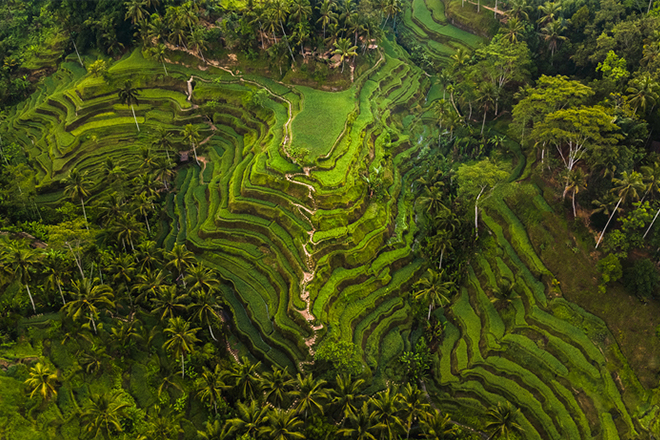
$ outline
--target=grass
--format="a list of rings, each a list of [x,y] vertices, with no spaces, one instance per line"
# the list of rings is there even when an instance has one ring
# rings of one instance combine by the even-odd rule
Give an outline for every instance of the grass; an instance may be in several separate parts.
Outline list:
[[[344,128],[347,116],[355,107],[355,98],[356,90],[352,88],[341,92],[325,92],[302,86],[296,88],[303,94],[302,111],[296,115],[292,125],[294,135],[293,140],[293,145],[298,148],[304,148],[309,150],[309,160],[314,161],[317,157],[327,154]]]

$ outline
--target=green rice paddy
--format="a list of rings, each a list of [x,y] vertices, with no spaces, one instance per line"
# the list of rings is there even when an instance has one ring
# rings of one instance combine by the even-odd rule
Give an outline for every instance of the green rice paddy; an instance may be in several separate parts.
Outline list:
[[[377,386],[386,383],[385,367],[411,348],[412,324],[406,295],[424,267],[413,251],[416,229],[409,188],[409,162],[419,145],[410,138],[421,122],[410,110],[423,105],[432,83],[393,42],[384,41],[379,63],[347,90],[333,93],[282,84],[255,76],[235,77],[219,71],[203,71],[176,64],[168,65],[171,76],[164,76],[162,66],[134,51],[111,66],[112,84],[93,78],[70,59],[23,104],[11,109],[5,125],[34,160],[40,184],[38,202],[52,204],[62,198],[50,185],[63,179],[74,166],[89,171],[98,183],[102,182],[102,165],[109,155],[132,173],[140,167],[139,147],[150,146],[158,129],[164,127],[178,136],[185,124],[196,124],[207,141],[198,151],[206,163],[180,166],[174,191],[169,194],[157,241],[165,249],[184,242],[204,263],[216,269],[225,281],[221,292],[228,305],[239,353],[295,370],[313,359],[313,343],[328,337],[355,343]],[[484,206],[483,220],[488,230],[483,251],[471,261],[467,281],[455,303],[444,312],[448,323],[427,385],[437,403],[468,421],[498,402],[507,400],[521,408],[525,439],[629,439],[645,431],[639,420],[658,409],[623,358],[605,323],[565,299],[549,280],[553,278],[516,207],[510,206],[507,195],[524,185],[535,201],[529,207],[539,219],[553,214],[540,193],[529,184],[512,182],[494,194]],[[447,25],[439,0],[414,0],[404,22],[420,39],[433,38],[427,49],[444,58],[460,47],[474,47],[481,39]],[[136,110],[141,132],[137,132],[130,110],[117,102],[115,84],[120,84],[130,78],[141,92]],[[508,308],[496,307],[491,301],[492,289],[504,278],[515,280],[519,296]],[[364,178],[375,166],[383,169],[385,193],[370,198]],[[245,98],[256,89],[266,90],[267,99],[263,106],[245,106]],[[291,145],[311,151],[302,167],[293,163],[288,152]],[[199,107],[211,101],[217,102],[211,122],[200,114]],[[16,391],[0,382],[0,388],[11,399]],[[187,81],[194,75],[193,96],[187,97]],[[177,141],[182,152],[190,147]],[[433,97],[443,93],[435,86]]]

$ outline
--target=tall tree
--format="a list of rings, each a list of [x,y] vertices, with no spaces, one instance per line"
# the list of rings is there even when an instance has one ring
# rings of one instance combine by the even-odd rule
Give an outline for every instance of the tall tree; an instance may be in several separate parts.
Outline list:
[[[357,56],[357,46],[352,45],[350,40],[347,38],[341,38],[336,42],[334,43],[335,49],[332,54],[339,54],[341,60],[342,68],[341,72],[343,73],[345,59]]]
[[[416,299],[420,299],[429,304],[427,320],[430,320],[432,310],[437,306],[443,307],[449,304],[451,295],[454,293],[455,287],[454,282],[445,280],[444,271],[439,272],[429,268],[425,276],[419,279],[414,285],[415,291],[414,295]]]
[[[493,432],[488,439],[489,440],[500,438],[510,439],[511,434],[521,434],[524,430],[517,421],[520,413],[519,409],[514,409],[508,401],[504,406],[500,401],[495,408],[490,409],[487,414],[489,420],[486,425],[486,430]]]
[[[193,301],[188,307],[192,314],[192,319],[201,324],[208,327],[210,335],[214,341],[217,341],[212,329],[212,325],[220,321],[219,312],[220,308],[210,291],[198,290],[193,296]]]
[[[15,242],[13,242],[3,249],[2,254],[2,264],[7,271],[11,274],[12,279],[19,282],[27,291],[34,312],[36,315],[36,308],[29,286],[31,275],[35,267],[40,262],[40,256],[38,252],[30,248],[27,248]]]
[[[599,246],[610,222],[617,211],[621,203],[629,199],[639,200],[641,192],[644,190],[645,186],[643,182],[643,178],[641,173],[634,171],[629,174],[625,171],[621,174],[621,178],[612,179],[615,186],[613,190],[619,197],[619,199],[596,243],[596,249]]]
[[[180,358],[181,364],[181,370],[182,378],[185,378],[185,355],[193,351],[195,343],[201,341],[196,337],[196,333],[201,329],[197,328],[191,328],[190,323],[179,317],[169,319],[168,327],[163,332],[170,336],[166,341],[163,346],[166,350],[173,352],[176,356]]]
[[[219,364],[216,364],[214,369],[210,370],[204,367],[202,373],[196,381],[197,397],[203,402],[207,404],[214,409],[216,415],[218,412],[217,403],[223,399],[222,393],[230,387],[224,382],[227,375],[227,371],[222,369]]]
[[[197,147],[200,140],[200,136],[197,127],[192,124],[187,124],[184,129],[183,134],[183,138],[184,142],[188,142],[191,146],[193,150],[196,162],[199,166],[199,162],[197,154]]]
[[[227,420],[227,434],[236,436],[234,438],[243,438],[240,436],[246,436],[249,438],[257,438],[259,431],[263,425],[266,415],[267,407],[258,403],[256,400],[250,400],[249,405],[239,400],[236,407],[237,412],[234,418]]]
[[[39,362],[31,368],[28,373],[28,378],[23,383],[31,389],[30,398],[34,398],[34,395],[38,394],[42,397],[44,401],[48,401],[52,397],[57,396],[57,389],[58,375],[49,367],[40,362]]]
[[[498,165],[487,159],[479,162],[473,165],[461,165],[457,171],[457,175],[459,194],[463,197],[476,197],[475,202],[475,234],[478,238],[478,209],[480,198],[485,195],[488,189],[491,193],[493,188],[508,177],[508,173],[502,170]]]
[[[85,208],[84,199],[90,195],[89,187],[91,182],[86,171],[80,171],[77,167],[70,170],[68,177],[65,179],[65,187],[64,194],[72,199],[77,199],[80,201],[82,208],[86,226],[89,231],[88,221]]]
[[[284,440],[305,439],[305,435],[300,431],[304,423],[296,417],[294,411],[287,411],[280,409],[275,409],[266,416],[266,425],[260,428],[259,432],[261,437],[267,438],[271,440]]]
[[[121,419],[129,405],[122,401],[118,392],[111,394],[92,394],[88,403],[85,407],[80,416],[80,420],[90,438],[96,438],[100,435],[105,439],[109,439],[114,433],[123,432]]]
[[[101,283],[99,278],[90,279],[90,277],[82,280],[77,280],[72,283],[72,289],[71,293],[74,298],[61,309],[75,321],[87,316],[93,326],[94,332],[97,333],[96,319],[99,315],[99,308],[104,306],[111,308],[115,306],[113,289],[109,286]]]
[[[295,382],[286,370],[273,366],[271,371],[264,372],[260,379],[265,400],[278,408],[282,408],[287,400]]]
[[[138,105],[138,90],[133,87],[131,80],[126,80],[123,87],[119,90],[118,95],[119,100],[121,104],[130,106],[131,108],[138,132],[141,131],[135,114],[134,105]]]

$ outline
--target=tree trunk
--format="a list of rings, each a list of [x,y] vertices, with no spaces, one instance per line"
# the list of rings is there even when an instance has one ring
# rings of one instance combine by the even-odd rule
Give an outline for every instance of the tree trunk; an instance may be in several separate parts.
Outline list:
[[[193,143],[195,142],[191,143],[193,150],[195,158],[197,164],[199,165],[199,163],[198,156],[197,156],[195,143]]]
[[[96,335],[97,333],[97,329],[94,318],[92,313],[90,311],[90,318],[93,325],[93,328]]]
[[[429,304],[429,308],[428,312],[427,321],[430,321],[430,316],[432,309],[432,304],[433,303]]]
[[[144,215],[145,219],[145,221],[148,231],[149,235],[151,233],[150,228],[150,226],[148,220],[146,212]]]
[[[68,246],[68,247],[74,257],[74,259],[79,270],[81,274],[82,279],[84,280],[85,278],[84,272],[83,272],[81,264],[78,258],[74,252],[71,246],[68,242],[68,241],[64,243]]]
[[[481,133],[480,133],[483,137],[483,133],[485,125],[485,124],[487,113],[487,112],[488,111],[484,110],[483,120],[482,122]]]
[[[181,362],[182,374],[182,378],[185,378],[184,359],[184,355],[182,351],[181,353]]]
[[[480,10],[480,0],[478,0],[478,7],[477,11],[479,14]]]
[[[211,325],[209,322],[208,327],[209,331],[211,336],[213,340],[217,342],[217,338],[214,336]]]
[[[284,29],[282,22],[280,21],[281,28],[283,32],[284,37],[286,44],[291,56],[292,62],[295,62],[295,58],[291,49],[289,45],[287,35]]]
[[[56,281],[57,286],[63,302],[63,305],[66,305],[66,302],[64,297],[63,294],[59,281]]]
[[[653,0],[649,0],[649,2],[647,10],[647,14],[649,13],[653,2]]]
[[[134,110],[133,104],[131,104],[131,108],[134,118],[138,131],[139,133],[140,129],[139,126]]]
[[[86,214],[85,206],[84,203],[84,199],[81,197],[80,199],[82,208],[85,221],[85,225],[88,231],[89,231],[88,220]]]
[[[597,249],[604,235],[609,224],[616,212],[622,200],[622,196],[618,202],[615,208],[609,218],[599,238],[595,247]]]
[[[165,65],[164,60],[162,63],[166,76],[169,76]]]
[[[475,228],[476,238],[478,238],[478,203],[479,199],[483,193],[485,189],[485,187],[483,187],[477,197],[475,203]]]
[[[575,203],[576,191],[574,191],[572,199],[572,203],[573,209],[574,218],[576,218],[576,207]]]
[[[494,16],[495,20],[497,17],[497,6],[498,2],[499,1],[495,0]]]
[[[79,54],[77,47],[73,38],[71,38],[72,42],[74,46],[75,51],[79,60],[80,65],[84,68],[84,65]]]
[[[439,270],[443,269],[442,268],[443,255],[444,255],[445,248],[443,247],[441,251],[439,266]]]
[[[650,230],[657,218],[660,213],[660,208],[656,213],[651,223],[647,229],[643,237],[643,239],[644,239]]]
[[[31,302],[31,304],[33,308],[34,313],[36,314],[36,309],[35,304],[33,300],[33,298],[30,291],[29,286],[26,282],[25,285],[29,298]]]

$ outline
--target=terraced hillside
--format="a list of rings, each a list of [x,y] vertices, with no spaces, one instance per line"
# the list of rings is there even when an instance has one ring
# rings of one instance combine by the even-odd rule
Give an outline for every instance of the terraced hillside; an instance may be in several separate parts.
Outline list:
[[[489,202],[482,217],[491,235],[485,240],[484,250],[472,262],[467,283],[462,287],[457,301],[446,312],[447,320],[445,337],[439,349],[439,359],[434,368],[434,376],[442,402],[448,407],[469,413],[470,408],[478,412],[506,399],[522,410],[522,425],[527,439],[616,439],[633,438],[644,429],[637,419],[639,407],[643,405],[648,409],[649,394],[639,382],[622,354],[614,337],[602,320],[563,298],[561,287],[536,253],[527,232],[531,227],[543,232],[548,240],[547,246],[554,246],[556,240],[543,224],[555,214],[535,186],[515,182],[499,188]],[[513,282],[516,298],[508,305],[495,301],[494,288]],[[519,204],[520,196],[526,201]]]
[[[172,196],[171,218],[160,240],[167,247],[184,240],[202,254],[202,258],[232,283],[225,293],[233,312],[236,328],[245,347],[258,358],[288,366],[311,360],[310,350],[318,334],[357,343],[370,366],[375,367],[385,358],[390,359],[404,348],[405,333],[410,324],[402,296],[420,268],[411,251],[414,230],[410,199],[405,197],[406,159],[412,152],[408,137],[399,130],[402,115],[395,109],[414,107],[423,97],[429,81],[420,70],[406,63],[394,47],[387,43],[375,66],[348,90],[337,95],[301,87],[290,87],[261,79],[224,77],[213,83],[198,83],[193,94],[193,103],[212,97],[226,100],[230,89],[237,97],[216,112],[206,166],[181,172],[177,195]],[[271,96],[265,107],[250,110],[239,106],[240,94],[263,86]],[[287,155],[298,147],[311,151],[300,166],[294,165]],[[382,193],[371,195],[367,179],[382,179]]]
[[[416,229],[408,171],[419,144],[418,134],[432,132],[431,123],[421,117],[431,81],[394,43],[384,41],[373,66],[345,92],[329,93],[211,67],[196,70],[181,64],[168,64],[168,77],[159,64],[134,51],[110,67],[111,83],[87,74],[77,63],[68,60],[24,103],[10,111],[3,128],[25,149],[39,177],[39,203],[54,203],[63,199],[60,182],[74,166],[96,177],[96,195],[103,193],[102,166],[108,156],[131,172],[140,166],[140,147],[149,148],[160,127],[180,134],[185,124],[194,124],[201,134],[200,161],[181,166],[156,238],[164,249],[183,242],[225,278],[222,289],[232,317],[236,338],[231,341],[232,348],[261,360],[295,369],[311,359],[314,342],[335,339],[356,343],[365,364],[373,370],[377,386],[382,384],[384,367],[411,345],[410,309],[403,297],[423,267],[412,251]],[[515,182],[501,186],[485,205],[483,220],[490,232],[481,252],[471,262],[468,279],[455,303],[445,311],[446,329],[427,388],[443,408],[469,419],[505,399],[522,409],[525,439],[633,439],[658,412],[647,390],[641,386],[604,322],[562,297],[562,291],[529,238],[530,227],[542,228],[552,210],[534,185]],[[454,30],[440,31],[441,4],[415,0],[411,14],[438,43],[438,57],[475,40]],[[117,90],[129,78],[139,90],[138,131],[129,107],[119,104]],[[493,290],[506,279],[514,281],[518,295],[508,307],[492,302]],[[254,104],[249,100],[261,89],[268,99]],[[414,14],[421,1],[431,15]],[[208,117],[201,112],[211,100],[215,103]],[[301,149],[309,150],[308,157],[292,157]],[[525,165],[521,160],[513,175],[517,178]],[[525,210],[515,200],[523,194]],[[181,151],[190,148],[180,141]]]
[[[458,49],[470,51],[477,47],[484,40],[478,36],[458,28],[449,23],[445,14],[445,7],[442,0],[414,0],[404,5],[403,14],[403,27],[409,31],[413,37],[435,63],[442,64]]]
[[[230,307],[242,351],[263,360],[296,368],[300,362],[311,361],[311,347],[319,333],[358,344],[368,365],[375,367],[385,358],[390,359],[404,348],[405,334],[410,324],[402,294],[413,281],[421,263],[414,259],[411,249],[414,231],[410,197],[406,195],[406,160],[414,149],[403,129],[404,109],[414,108],[423,98],[429,81],[422,71],[407,63],[401,50],[387,42],[375,57],[375,65],[346,91],[337,94],[290,86],[250,75],[238,77],[222,69],[193,70],[181,65],[169,65],[169,76],[164,76],[162,67],[136,51],[110,67],[111,83],[87,74],[79,65],[69,61],[28,100],[9,115],[7,127],[33,160],[40,181],[39,202],[52,203],[62,200],[61,181],[74,166],[96,177],[97,193],[102,192],[103,165],[107,156],[131,172],[140,165],[140,147],[149,148],[160,127],[180,134],[185,124],[195,124],[203,140],[197,149],[201,162],[180,168],[156,241],[166,249],[183,242],[226,279],[224,294]],[[119,104],[117,88],[130,78],[139,92],[136,110],[139,132],[129,107]],[[302,147],[311,153],[297,165],[288,155]],[[261,104],[249,104],[251,95],[262,89],[268,98]],[[199,107],[214,100],[213,114],[203,118]],[[380,182],[375,194],[369,182]],[[187,151],[190,147],[180,141],[179,148]]]

